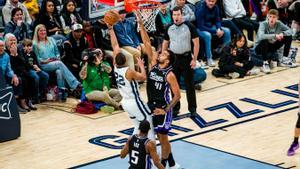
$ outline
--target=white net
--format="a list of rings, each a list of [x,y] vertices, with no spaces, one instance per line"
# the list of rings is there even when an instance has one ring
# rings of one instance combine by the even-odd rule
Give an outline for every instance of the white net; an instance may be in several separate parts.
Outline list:
[[[158,12],[158,8],[153,8],[155,9],[141,9],[137,10],[139,13],[143,22],[145,28],[147,32],[155,32],[156,30],[155,19],[159,11]]]

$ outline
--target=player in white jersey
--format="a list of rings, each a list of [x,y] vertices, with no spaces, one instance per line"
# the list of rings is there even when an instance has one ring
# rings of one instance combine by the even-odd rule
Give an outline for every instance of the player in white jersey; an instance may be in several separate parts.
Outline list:
[[[145,81],[147,77],[143,61],[140,59],[138,59],[138,64],[140,72],[130,69],[126,64],[126,58],[123,54],[119,52],[120,50],[115,34],[111,26],[107,25],[109,26],[109,31],[113,49],[115,54],[116,54],[115,59],[115,75],[119,91],[122,96],[121,104],[124,110],[128,112],[129,116],[132,120],[134,125],[134,130],[133,135],[138,133],[138,128],[141,121],[146,120],[150,122],[151,128],[148,133],[148,138],[155,140],[154,130],[152,120],[151,112],[146,103],[143,102],[140,97],[139,86],[138,81]]]

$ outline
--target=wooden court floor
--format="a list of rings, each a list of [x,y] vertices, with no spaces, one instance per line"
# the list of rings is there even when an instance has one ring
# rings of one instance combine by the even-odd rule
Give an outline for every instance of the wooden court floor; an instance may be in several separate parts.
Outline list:
[[[216,79],[208,72],[208,78],[203,85],[203,90],[196,93],[199,116],[195,119],[184,116],[187,112],[187,105],[184,92],[182,92],[182,101],[181,116],[172,123],[176,126],[169,140],[184,140],[237,155],[286,168],[295,168],[300,169],[300,149],[294,157],[287,157],[286,152],[293,138],[293,132],[298,112],[296,85],[300,79],[300,67],[290,69],[278,68],[268,75],[263,74],[236,80]],[[78,101],[68,98],[68,102],[63,104],[50,102],[44,103],[38,106],[39,110],[30,112],[26,114],[21,114],[22,136],[16,140],[0,143],[0,169],[47,169],[68,168],[113,156],[118,154],[120,150],[115,148],[122,146],[122,141],[129,136],[122,131],[133,127],[126,112],[116,112],[112,114],[106,114],[99,112],[93,115],[86,116],[73,113],[72,109]],[[88,141],[94,138],[99,138],[101,145],[92,144]],[[141,86],[141,96],[145,99],[145,86]]]

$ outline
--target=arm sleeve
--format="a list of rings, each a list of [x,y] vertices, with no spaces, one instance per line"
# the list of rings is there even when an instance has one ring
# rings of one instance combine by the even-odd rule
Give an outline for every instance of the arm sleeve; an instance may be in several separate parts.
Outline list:
[[[230,18],[235,18],[241,11],[242,13],[242,9],[238,10],[237,8],[234,8],[235,4],[235,1],[231,0],[223,0],[223,4],[225,11],[226,16]]]
[[[121,47],[124,46],[131,46],[131,44],[132,44],[129,40],[123,33],[120,29],[122,29],[119,27],[121,27],[119,24],[118,26],[114,26],[114,28],[113,28],[115,32],[117,39]]]
[[[215,8],[216,16],[216,28],[219,29],[221,28],[221,22],[220,11],[218,7],[219,6],[215,6],[216,10]]]
[[[272,40],[270,39],[275,39],[275,34],[265,34],[266,26],[265,22],[261,22],[259,26],[259,28],[257,32],[257,41],[266,40],[264,39],[268,39]]]
[[[194,39],[199,37],[197,31],[196,27],[190,23],[188,21],[187,24],[188,28],[189,27],[191,34],[191,38]]]
[[[7,63],[6,70],[5,70],[6,74],[8,77],[13,77],[14,73],[11,67],[10,59],[8,58],[8,63]],[[7,54],[6,54],[7,55]],[[9,57],[9,56],[8,57]]]
[[[164,40],[165,40],[169,41],[170,39],[168,32],[169,29],[171,25],[169,25],[166,30],[164,36]]]
[[[196,18],[194,13],[190,7],[186,4],[185,7],[186,13],[184,17],[183,15],[183,20],[186,21],[191,21],[189,22],[195,21]]]
[[[6,6],[4,6],[2,10],[3,16],[3,17],[5,24],[8,24],[10,22],[11,18],[10,9]]]
[[[283,30],[283,34],[286,36],[292,36],[293,32],[292,33],[292,29],[291,29],[286,25],[281,22],[279,22],[281,30],[282,32]]]

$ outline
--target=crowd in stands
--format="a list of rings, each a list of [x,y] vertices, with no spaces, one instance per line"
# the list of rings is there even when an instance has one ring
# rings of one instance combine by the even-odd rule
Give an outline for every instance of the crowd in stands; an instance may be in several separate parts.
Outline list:
[[[81,15],[81,0],[1,0],[4,29],[3,36],[0,42],[0,63],[2,72],[5,77],[7,84],[13,87],[18,103],[20,112],[26,112],[37,109],[34,105],[46,100],[49,86],[57,86],[58,100],[64,102],[70,94],[77,98],[85,98],[92,101],[100,101],[121,110],[120,102],[122,98],[116,87],[114,72],[114,57],[117,52],[113,50],[108,29],[114,29],[120,48],[120,52],[126,57],[127,65],[133,70],[139,71],[138,59],[143,58],[145,54],[145,46],[142,42],[138,32],[135,16],[119,10],[121,20],[111,28],[106,25],[102,19],[94,20],[84,20]],[[163,42],[171,39],[167,33],[172,29],[180,28],[183,34],[190,29],[188,35],[193,41],[192,46],[200,45],[197,52],[192,52],[197,59],[196,65],[192,71],[195,87],[188,86],[183,76],[177,77],[182,89],[193,90],[201,88],[201,84],[206,78],[205,68],[214,67],[212,74],[217,77],[238,78],[257,74],[261,71],[265,73],[270,73],[272,69],[278,66],[289,67],[296,67],[295,59],[296,53],[291,47],[292,40],[300,40],[300,0],[198,0],[191,3],[185,0],[173,0],[169,3],[162,4],[156,12],[155,25],[155,31],[149,33],[153,42],[152,50],[161,51],[163,47]],[[186,27],[178,25],[169,26],[174,23],[172,9],[180,9]],[[199,45],[193,40],[199,37]],[[179,54],[184,55],[180,50],[178,49]]]

